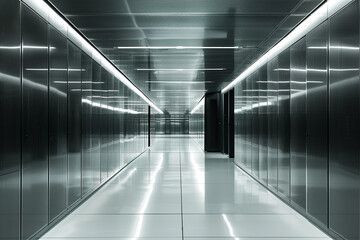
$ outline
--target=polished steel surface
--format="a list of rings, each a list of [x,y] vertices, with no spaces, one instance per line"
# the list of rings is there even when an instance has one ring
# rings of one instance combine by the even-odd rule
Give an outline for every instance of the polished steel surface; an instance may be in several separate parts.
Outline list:
[[[269,62],[268,67],[267,97],[264,100],[271,103],[267,105],[268,115],[268,176],[268,184],[274,189],[278,190],[278,128],[282,127],[278,125],[278,93],[279,71],[276,70],[279,69],[279,56]]]
[[[63,14],[123,72],[130,78],[132,82],[146,94],[162,109],[167,111],[171,114],[183,114],[192,109],[206,92],[218,91],[237,76],[259,57],[268,50],[322,2],[321,0],[276,0],[270,1],[262,0],[258,1],[246,0],[239,1],[231,0],[220,1],[216,0],[201,1],[185,0],[181,1],[163,0],[140,0],[136,1],[122,0],[107,0],[103,1],[89,0],[50,0]],[[202,47],[233,47],[239,46],[235,49],[202,49]],[[163,103],[164,98],[169,101]],[[189,49],[185,47],[194,47]]]
[[[34,13],[26,8],[22,8],[21,16],[22,22],[22,125],[22,217],[22,234],[23,238],[28,238],[37,231],[48,223],[48,148],[49,141],[48,128],[48,28],[47,24]]]
[[[0,22],[5,24],[1,24],[0,33],[0,46],[4,46],[0,50],[0,111],[1,115],[0,120],[0,239],[18,239],[20,234],[20,178],[21,144],[20,131],[21,123],[20,112],[21,106],[20,97],[21,93],[20,62],[20,6],[19,1],[5,0],[0,2]]]
[[[307,212],[326,225],[327,223],[328,206],[327,201],[327,191],[328,155],[327,149],[328,137],[328,121],[327,110],[328,104],[327,93],[328,75],[326,71],[311,71],[310,69],[328,70],[328,61],[327,57],[328,51],[326,47],[328,46],[328,23],[324,23],[306,37],[306,42],[307,48],[306,53],[307,69],[309,69],[307,73],[307,95],[306,99],[307,119],[307,137],[306,144],[307,158],[306,162],[307,166]],[[309,48],[315,46],[322,47],[317,49]]]
[[[91,114],[91,148],[90,152],[91,152],[90,160],[91,178],[90,183],[91,188],[94,187],[100,183],[100,139],[99,137],[100,133],[100,108],[92,108]],[[101,66],[93,60],[92,63],[92,80],[91,89],[93,89],[93,95],[101,89],[101,84],[96,84],[101,82]],[[103,95],[102,91],[99,95]],[[100,101],[101,104],[102,97]]]
[[[359,20],[359,0],[354,2],[307,34],[306,36],[266,63],[267,73],[263,80],[258,80],[257,74],[261,73],[261,69],[249,76],[235,88],[235,121],[236,127],[235,161],[239,166],[304,215],[329,232],[336,238],[359,239],[360,204],[359,185],[359,150],[358,146],[359,128]],[[259,139],[259,153],[260,175],[254,169],[257,151],[252,151],[252,156],[248,158],[249,148],[253,150],[258,135]],[[262,174],[263,148],[267,144],[267,169]],[[260,132],[252,126],[255,122],[254,114],[258,113],[260,120]],[[267,134],[264,133],[263,121],[267,122]],[[267,143],[262,139],[266,135]],[[351,21],[354,25],[347,25]],[[260,85],[253,85],[257,81]],[[250,146],[249,139],[253,139]]]
[[[291,172],[290,179],[291,187],[290,196],[291,200],[306,210],[306,83],[307,79],[306,68],[306,42],[304,38],[290,48],[290,134],[290,162]]]
[[[311,224],[304,218],[235,166],[233,162],[223,155],[218,153],[204,153],[200,147],[191,138],[182,136],[158,138],[151,148],[132,163],[88,200],[46,234],[41,239],[52,239],[56,238],[69,239],[89,238],[132,239],[258,239],[265,238],[280,239],[329,239],[326,235]]]
[[[359,124],[360,120],[359,107],[359,16],[359,3],[357,0],[330,20],[329,63],[329,118],[329,138],[330,183],[330,197],[329,201],[330,205],[329,220],[330,228],[349,239],[359,239],[360,235],[359,229],[360,221],[359,215],[360,211],[359,178],[359,131],[360,133]]]
[[[279,76],[278,87],[278,128],[278,189],[280,193],[289,198],[290,196],[290,135],[291,131],[290,126],[290,80],[290,71],[278,71]],[[279,65],[279,69],[290,69],[290,51],[291,50],[287,49],[278,56]]]
[[[259,113],[259,178],[266,186],[268,182],[268,111],[267,107],[262,107],[258,109]],[[259,91],[259,102],[263,102],[267,97],[267,83],[266,85],[267,77],[267,70],[266,66],[259,69],[259,78],[256,83],[257,83]]]
[[[67,139],[67,113],[68,73],[67,69],[68,65],[67,60],[67,56],[68,52],[67,47],[67,39],[53,28],[49,26],[49,46],[50,50],[49,55],[49,128],[49,213],[50,221],[52,220],[67,207],[67,173],[68,169],[67,162],[67,154],[68,150]]]
[[[88,104],[82,101],[82,119],[82,132],[81,130],[82,138],[82,184],[82,195],[86,194],[89,191],[93,188],[92,184],[92,180],[91,147],[92,149],[91,142],[92,131],[91,127],[92,118],[92,112],[93,108]],[[92,89],[92,61],[90,57],[82,51],[81,62],[81,69],[83,69],[81,72],[81,89]],[[82,91],[81,99],[92,99],[93,91]],[[95,96],[100,94],[94,93]]]
[[[253,108],[251,112],[251,128],[252,126],[251,133],[251,165],[252,172],[255,176],[259,177],[259,108]],[[251,103],[254,104],[259,104],[259,87],[258,83],[259,79],[259,74],[257,71],[250,79],[250,81],[252,85],[252,99]]]
[[[68,119],[68,191],[68,204],[69,206],[81,198],[81,179],[82,173],[81,164],[81,148],[82,150],[81,124],[82,120],[81,99],[82,96],[81,91],[74,91],[81,88],[81,71],[68,71],[68,111],[67,115]],[[68,41],[68,69],[81,69],[81,50],[74,45]]]

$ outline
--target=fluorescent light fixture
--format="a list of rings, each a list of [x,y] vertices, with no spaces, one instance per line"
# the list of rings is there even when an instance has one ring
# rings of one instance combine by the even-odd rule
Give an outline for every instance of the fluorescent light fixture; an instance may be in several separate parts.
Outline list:
[[[0,49],[20,49],[20,46],[0,46]]]
[[[77,92],[106,92],[104,93],[111,92],[118,92],[118,90],[105,90],[89,89],[73,89],[70,91]]]
[[[329,0],[324,3],[310,15],[295,28],[284,38],[272,48],[262,56],[259,59],[243,72],[222,90],[222,93],[224,93],[235,87],[237,84],[245,79],[276,56],[291,46],[323,22],[329,18],[335,13],[352,1],[350,0]]]
[[[227,69],[225,68],[200,68],[196,69],[135,69],[138,71],[223,71]]]
[[[190,114],[194,114],[200,107],[204,105],[205,101],[205,95],[201,100],[193,109],[190,113]]]
[[[152,90],[150,91],[159,92],[185,92],[183,93],[190,92],[205,92],[208,90],[168,90],[154,89],[156,90]]]
[[[87,96],[91,98],[95,98],[110,99],[125,99],[129,97],[121,96]]]
[[[31,71],[49,71],[47,70],[54,71],[62,71],[77,72],[83,72],[86,70],[84,69],[74,69],[58,68],[49,68],[51,69],[45,68],[27,68],[24,70]]]
[[[70,40],[80,48],[120,81],[157,111],[162,114],[164,113],[143,93],[122,73],[113,65],[94,47],[87,41],[69,24],[56,12],[44,1],[38,0],[22,0],[23,2],[38,14],[50,24],[66,36]],[[23,48],[42,49],[49,48],[46,46],[23,46]]]
[[[212,83],[212,81],[192,81],[194,82],[188,81],[145,81],[146,83],[159,84],[197,84]]]
[[[360,48],[359,47],[343,46],[332,46],[328,47],[331,49],[349,50],[353,50],[355,51],[360,50]],[[327,46],[317,46],[319,47],[313,46],[307,47],[309,49],[324,50],[328,49],[328,48]]]
[[[119,46],[114,48],[119,49],[140,49],[159,50],[164,50],[175,49],[179,50],[188,49],[237,49],[240,47],[238,46],[214,46],[210,47],[196,46],[135,46],[125,47]]]
[[[340,72],[355,71],[359,71],[359,68],[355,68],[343,69],[336,69],[330,68],[330,71]]]
[[[78,81],[68,81],[70,82],[64,81],[54,81],[54,83],[61,84],[104,84],[104,82],[99,82],[83,81],[84,82]]]
[[[276,68],[278,69],[274,69],[274,71],[290,71],[305,72],[311,71],[314,72],[327,72],[327,70],[325,69],[313,69],[309,68],[305,69],[291,68],[292,69],[280,68]]]

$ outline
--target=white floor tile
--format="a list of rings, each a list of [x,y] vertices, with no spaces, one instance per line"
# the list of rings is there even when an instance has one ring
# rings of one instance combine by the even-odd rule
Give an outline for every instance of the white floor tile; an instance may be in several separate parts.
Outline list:
[[[148,151],[144,153],[122,171],[67,217],[45,235],[42,239],[115,239],[122,240],[127,239],[148,240],[163,239],[170,240],[183,239],[196,240],[213,239],[256,240],[329,239],[326,235],[266,189],[240,170],[227,156],[219,153],[204,153],[198,144],[189,138],[179,137],[164,137],[158,139]]]

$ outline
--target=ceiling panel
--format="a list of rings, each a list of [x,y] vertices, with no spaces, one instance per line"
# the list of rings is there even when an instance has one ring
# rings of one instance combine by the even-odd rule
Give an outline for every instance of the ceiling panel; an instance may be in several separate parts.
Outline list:
[[[139,88],[155,102],[163,111],[184,113],[191,110],[205,93],[218,91],[232,80],[287,34],[301,21],[323,1],[319,0],[184,0],[180,1],[166,0],[50,0],[56,7],[126,75]],[[180,48],[176,49],[118,49],[118,47],[180,47],[190,47],[238,47],[237,49],[213,50]]]

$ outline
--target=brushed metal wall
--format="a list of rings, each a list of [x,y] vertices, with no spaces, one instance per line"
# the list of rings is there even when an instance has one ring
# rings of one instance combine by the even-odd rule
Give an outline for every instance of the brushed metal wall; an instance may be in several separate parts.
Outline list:
[[[335,237],[349,239],[359,239],[360,211],[360,150],[359,146],[360,98],[359,59],[359,1],[355,1],[319,26],[302,39],[281,53],[266,64],[267,72],[265,76],[260,69],[235,87],[235,163],[281,198]],[[257,114],[259,118],[259,129],[255,126],[257,118]],[[252,149],[250,156],[248,149]]]

